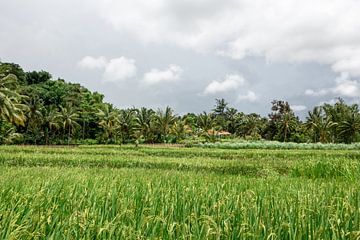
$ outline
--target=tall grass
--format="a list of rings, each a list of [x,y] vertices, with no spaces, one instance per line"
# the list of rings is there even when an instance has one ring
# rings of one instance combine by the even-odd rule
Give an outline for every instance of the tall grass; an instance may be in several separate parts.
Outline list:
[[[229,151],[225,149],[177,148],[172,149],[166,148],[150,148],[120,147],[116,146],[88,148],[90,147],[69,148],[27,147],[1,146],[0,151],[0,166],[27,167],[72,167],[95,168],[131,168],[156,169],[215,173],[225,175],[238,175],[258,177],[263,177],[280,175],[299,176],[314,178],[348,177],[352,178],[360,176],[360,151],[350,150],[329,150],[325,151],[313,150],[282,150],[248,149]]]
[[[141,238],[160,239],[328,239],[342,239],[359,236],[360,216],[360,189],[355,181],[316,181],[293,178],[248,178],[232,176],[224,177],[212,174],[181,173],[174,171],[144,170],[95,170],[52,168],[1,168],[0,213],[0,238],[5,239],[31,239],[36,238],[51,239],[137,239]]]
[[[208,143],[188,144],[185,146],[190,147],[212,148],[227,149],[308,149],[331,150],[360,150],[360,143],[346,144],[339,144],[329,143],[325,144],[321,143],[299,143],[289,142],[283,143],[285,142],[269,141],[235,141],[231,142],[226,142]]]
[[[360,239],[360,152],[355,150],[288,150],[246,149],[230,151],[225,149],[181,148],[163,148],[102,146],[67,148],[0,146],[0,239]]]

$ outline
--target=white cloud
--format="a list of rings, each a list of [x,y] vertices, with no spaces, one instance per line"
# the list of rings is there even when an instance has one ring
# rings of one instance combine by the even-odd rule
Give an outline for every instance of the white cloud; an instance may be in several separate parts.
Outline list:
[[[252,91],[248,91],[247,94],[243,95],[239,95],[238,97],[238,101],[246,101],[253,102],[257,101],[259,97],[257,96],[259,95],[254,94],[256,93]]]
[[[292,105],[290,106],[291,108],[294,112],[298,112],[303,111],[307,109],[307,107],[303,105]]]
[[[342,74],[342,75],[335,80],[336,84],[336,86],[331,90],[336,94],[338,94],[342,96],[354,98],[355,97],[359,97],[360,95],[360,84],[359,82],[355,80],[351,80],[349,74],[345,73]]]
[[[335,86],[331,88],[321,89],[319,90],[307,89],[304,94],[308,96],[321,96],[330,95],[330,94],[339,96],[344,97],[355,98],[360,96],[360,82],[356,80],[352,80],[349,73],[343,72],[339,77],[335,79]]]
[[[312,89],[306,89],[304,94],[308,96],[322,96],[327,95],[330,91],[327,89],[323,89],[316,91]]]
[[[357,15],[360,11],[360,1],[356,0],[305,0],[301,1],[295,0],[223,0],[220,5],[218,0],[177,0],[169,1],[165,0],[143,1],[139,0],[123,1],[107,0],[102,3],[102,16],[118,30],[129,32],[145,42],[168,42],[199,51],[217,52],[223,55],[239,59],[249,56],[262,56],[270,61],[291,62],[314,62],[330,65],[335,72],[348,72],[353,76],[360,76],[360,19]]]
[[[180,78],[183,71],[181,67],[177,65],[172,64],[165,70],[161,70],[154,68],[152,69],[148,72],[144,74],[144,78],[143,82],[147,84],[152,85],[161,83],[166,82],[172,82],[177,80]]]
[[[92,56],[87,56],[78,62],[78,65],[83,68],[94,69],[102,69],[106,67],[107,63],[107,61],[105,57],[101,56],[97,58],[91,57]]]
[[[135,64],[135,60],[134,59],[130,59],[123,57],[119,57],[121,58],[115,58],[110,60],[108,64],[106,65],[103,77],[105,81],[113,81],[113,82],[125,80],[126,79],[135,77],[137,72],[137,68]]]
[[[121,81],[130,78],[135,77],[137,72],[137,68],[135,64],[135,59],[129,59],[125,57],[121,57],[108,60],[103,56],[96,58],[89,56],[87,56],[78,62],[78,65],[83,68],[92,69],[103,69],[103,80],[108,81]]]
[[[227,92],[233,90],[235,90],[244,85],[246,81],[245,80],[241,75],[233,74],[231,75],[227,75],[223,81],[213,81],[205,88],[204,93],[206,95],[211,94],[215,94],[221,92]]]

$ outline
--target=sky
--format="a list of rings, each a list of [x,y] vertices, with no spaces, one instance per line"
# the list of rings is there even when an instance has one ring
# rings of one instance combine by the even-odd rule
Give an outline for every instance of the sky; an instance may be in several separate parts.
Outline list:
[[[45,70],[67,81],[79,83],[93,91],[105,94],[105,100],[120,108],[141,107],[163,108],[169,105],[178,113],[210,111],[215,103],[215,98],[225,98],[229,105],[247,113],[257,112],[265,116],[270,112],[272,99],[287,100],[298,115],[303,116],[316,105],[333,102],[340,96],[349,103],[359,103],[360,92],[360,0],[193,0],[97,0],[30,0],[2,1],[0,11],[0,58],[2,62],[14,62],[20,64],[26,71]]]

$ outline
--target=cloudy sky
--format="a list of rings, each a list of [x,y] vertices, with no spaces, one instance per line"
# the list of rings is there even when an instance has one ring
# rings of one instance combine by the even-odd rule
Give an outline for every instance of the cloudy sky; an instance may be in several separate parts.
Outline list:
[[[360,94],[360,0],[194,0],[60,0],[12,0],[1,3],[0,16],[0,61],[18,63],[26,70],[45,70],[70,82],[78,82],[92,90],[105,94],[106,100],[119,107],[144,106],[157,108],[169,105],[176,109],[177,113],[209,111],[214,104],[214,98],[224,98],[233,106],[244,112],[257,112],[265,115],[269,112],[271,99],[286,99],[299,114],[304,116],[309,109],[321,103],[334,101],[335,97],[342,97],[349,103],[358,102]]]

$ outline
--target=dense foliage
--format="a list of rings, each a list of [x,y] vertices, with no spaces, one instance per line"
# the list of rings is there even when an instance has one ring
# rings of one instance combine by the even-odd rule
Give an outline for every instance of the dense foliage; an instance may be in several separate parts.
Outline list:
[[[360,235],[360,213],[359,209],[360,193],[358,185],[360,177],[360,152],[356,150],[266,150],[253,149],[230,151],[232,150],[195,148],[173,148],[96,145],[68,148],[64,147],[0,146],[0,239],[7,239],[358,239]]]
[[[232,107],[223,99],[217,99],[213,110],[209,113],[204,112],[200,114],[189,113],[182,116],[176,115],[170,107],[155,110],[144,108],[119,109],[112,105],[103,101],[104,96],[96,92],[92,92],[78,84],[69,83],[62,79],[53,79],[50,73],[43,71],[24,72],[19,65],[10,63],[0,63],[0,143],[9,143],[41,144],[110,143],[141,143],[214,142],[221,138],[240,138],[248,140],[258,140],[262,139],[289,142],[351,143],[360,141],[359,133],[360,127],[360,117],[358,104],[348,105],[340,98],[335,104],[326,104],[313,108],[304,122],[297,117],[287,102],[275,100],[272,103],[271,113],[267,117],[263,117],[256,113],[246,114]]]

